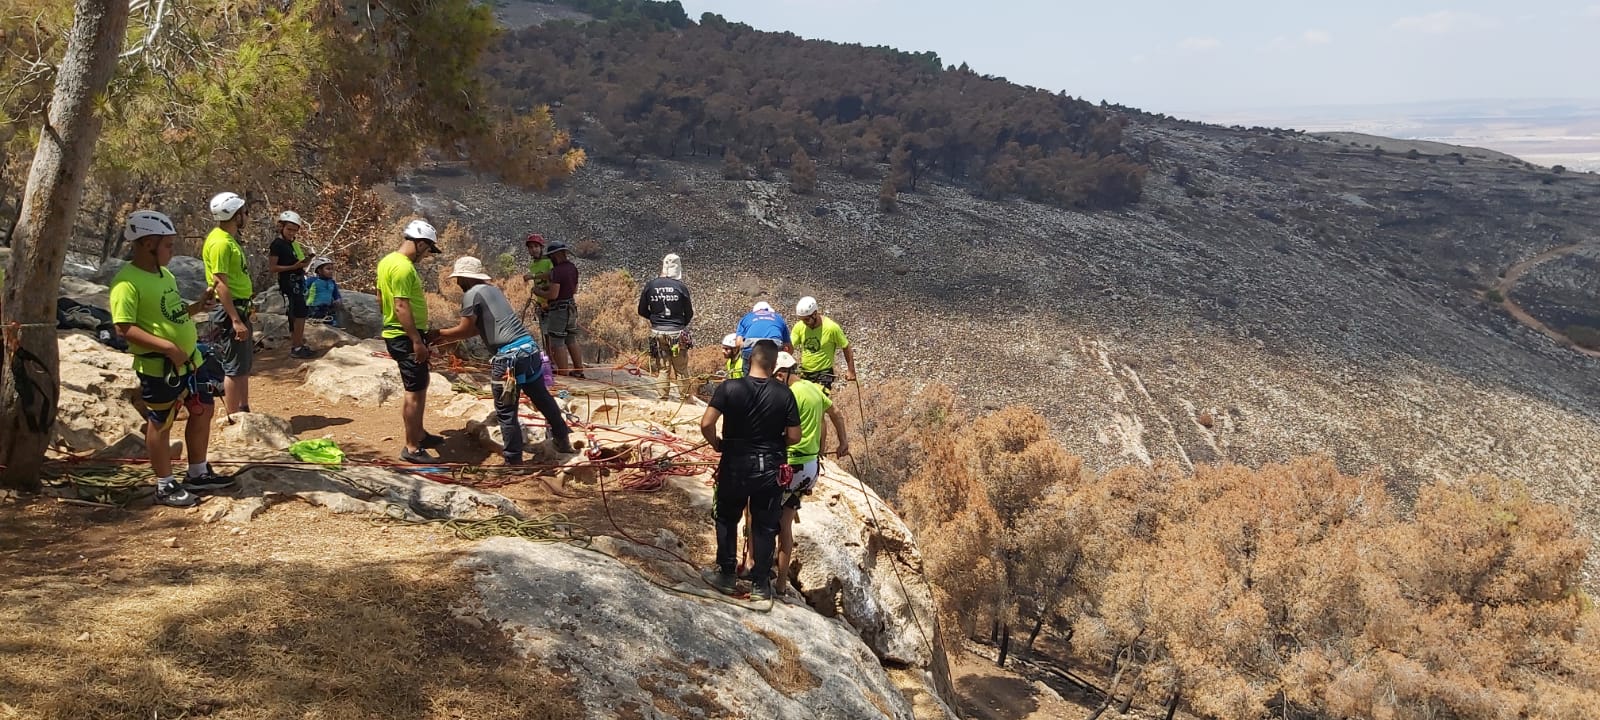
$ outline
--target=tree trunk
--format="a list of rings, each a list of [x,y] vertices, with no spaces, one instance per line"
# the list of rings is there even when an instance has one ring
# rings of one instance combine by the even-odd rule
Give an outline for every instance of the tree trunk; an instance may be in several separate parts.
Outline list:
[[[999,647],[997,659],[997,667],[1004,668],[1008,657],[1011,638],[1009,623],[1003,623],[1001,629]]]
[[[16,353],[8,347],[7,368],[0,373],[0,486],[37,492],[43,455],[53,431],[59,365],[54,320],[54,303],[35,300],[57,296],[66,247],[73,233],[94,148],[102,125],[94,106],[114,72],[128,22],[129,0],[76,0],[73,23],[57,73],[52,100],[23,192],[19,217],[11,237],[13,255],[5,289],[6,324],[21,323]],[[11,368],[26,368],[21,387]]]
[[[1066,569],[1047,593],[1044,603],[1040,608],[1033,626],[1026,642],[1026,648],[1030,656],[1033,651],[1036,640],[1041,631],[1047,617],[1053,613],[1061,598],[1062,592],[1070,580],[1079,562],[1081,555],[1075,553],[1071,561]]]
[[[1167,703],[1165,709],[1164,720],[1173,720],[1175,713],[1180,701],[1181,695],[1181,690],[1174,690]]]

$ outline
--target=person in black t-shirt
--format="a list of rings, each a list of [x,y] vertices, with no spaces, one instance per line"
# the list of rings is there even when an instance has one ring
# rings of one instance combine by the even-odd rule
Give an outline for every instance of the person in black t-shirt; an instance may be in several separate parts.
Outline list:
[[[296,358],[309,358],[314,356],[314,352],[304,344],[304,328],[309,312],[306,302],[305,269],[313,257],[296,239],[302,228],[302,218],[294,211],[284,211],[277,218],[278,231],[269,248],[270,269],[277,274],[278,286],[286,301],[286,312],[290,326],[290,356]]]
[[[702,433],[712,449],[721,453],[714,496],[717,544],[715,571],[708,571],[706,579],[721,591],[732,595],[737,585],[738,523],[748,508],[752,541],[751,599],[764,600],[773,598],[771,573],[781,517],[783,490],[779,483],[781,471],[787,467],[787,447],[801,441],[800,415],[795,397],[786,384],[772,377],[780,347],[775,342],[763,339],[753,347],[749,376],[720,383],[700,423]],[[722,426],[720,435],[717,426],[720,418]]]
[[[658,389],[661,399],[667,399],[673,386],[679,387],[680,396],[686,399],[694,395],[694,383],[688,373],[688,350],[694,346],[687,328],[694,315],[690,293],[683,281],[682,262],[677,254],[668,254],[663,259],[661,275],[646,284],[639,297],[637,314],[650,322],[651,330],[650,351],[652,372],[658,379]]]

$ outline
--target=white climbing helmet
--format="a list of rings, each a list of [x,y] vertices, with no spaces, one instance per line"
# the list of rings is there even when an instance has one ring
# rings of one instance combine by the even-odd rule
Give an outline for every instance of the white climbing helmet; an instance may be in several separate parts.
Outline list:
[[[295,211],[286,210],[278,215],[277,220],[278,223],[291,223],[297,226],[304,226],[302,219]]]
[[[810,296],[805,296],[798,301],[796,308],[795,314],[800,318],[808,317],[814,314],[818,311],[818,304],[815,298]]]
[[[404,237],[415,240],[424,240],[431,244],[437,244],[437,232],[433,225],[423,220],[412,220],[404,230]]]
[[[738,341],[738,335],[731,333],[724,337],[721,343],[722,346],[728,348],[735,348],[739,346]]]
[[[158,212],[146,210],[141,210],[135,212],[128,217],[125,224],[124,237],[126,241],[133,241],[143,237],[154,235],[161,236],[177,234],[174,225],[168,216]]]
[[[247,204],[243,198],[232,192],[222,192],[210,199],[209,206],[213,219],[219,222],[231,219]]]
[[[766,311],[770,312],[773,310],[770,304],[764,301],[759,301],[752,308],[752,312],[761,312]]]

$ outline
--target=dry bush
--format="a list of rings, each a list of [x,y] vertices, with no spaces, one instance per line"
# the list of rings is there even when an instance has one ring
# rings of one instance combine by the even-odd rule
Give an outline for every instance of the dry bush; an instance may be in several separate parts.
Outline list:
[[[886,383],[861,385],[854,389],[845,384],[836,391],[834,401],[844,415],[856,454],[852,466],[860,477],[886,498],[896,500],[901,486],[921,472],[925,460],[921,442],[925,436],[952,434],[959,420],[954,393],[948,386],[932,382],[919,388],[907,381],[897,379]]]
[[[585,259],[590,259],[599,257],[603,251],[603,246],[598,240],[591,238],[582,238],[572,245],[572,251],[577,257]]]
[[[614,357],[631,360],[644,351],[649,337],[648,327],[636,312],[641,285],[625,270],[615,270],[581,279],[576,297],[579,314],[579,324],[583,330],[587,348],[591,356],[606,359]]]

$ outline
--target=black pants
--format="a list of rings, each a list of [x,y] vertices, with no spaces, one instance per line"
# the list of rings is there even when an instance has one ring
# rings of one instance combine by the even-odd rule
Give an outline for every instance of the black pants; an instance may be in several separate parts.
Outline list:
[[[506,387],[506,376],[508,368],[518,388],[527,395],[546,420],[552,437],[564,440],[571,434],[559,407],[543,383],[541,358],[535,346],[528,350],[496,354],[491,361],[491,386],[498,420],[502,430],[504,443],[503,456],[510,461],[522,460],[524,442],[519,417],[520,404],[517,395]]]
[[[786,463],[783,456],[724,455],[721,459],[714,496],[717,544],[716,558],[719,570],[732,575],[736,570],[739,548],[738,526],[747,507],[750,513],[752,546],[753,550],[751,580],[758,585],[770,580],[782,512],[783,491],[778,484],[780,468]]]

